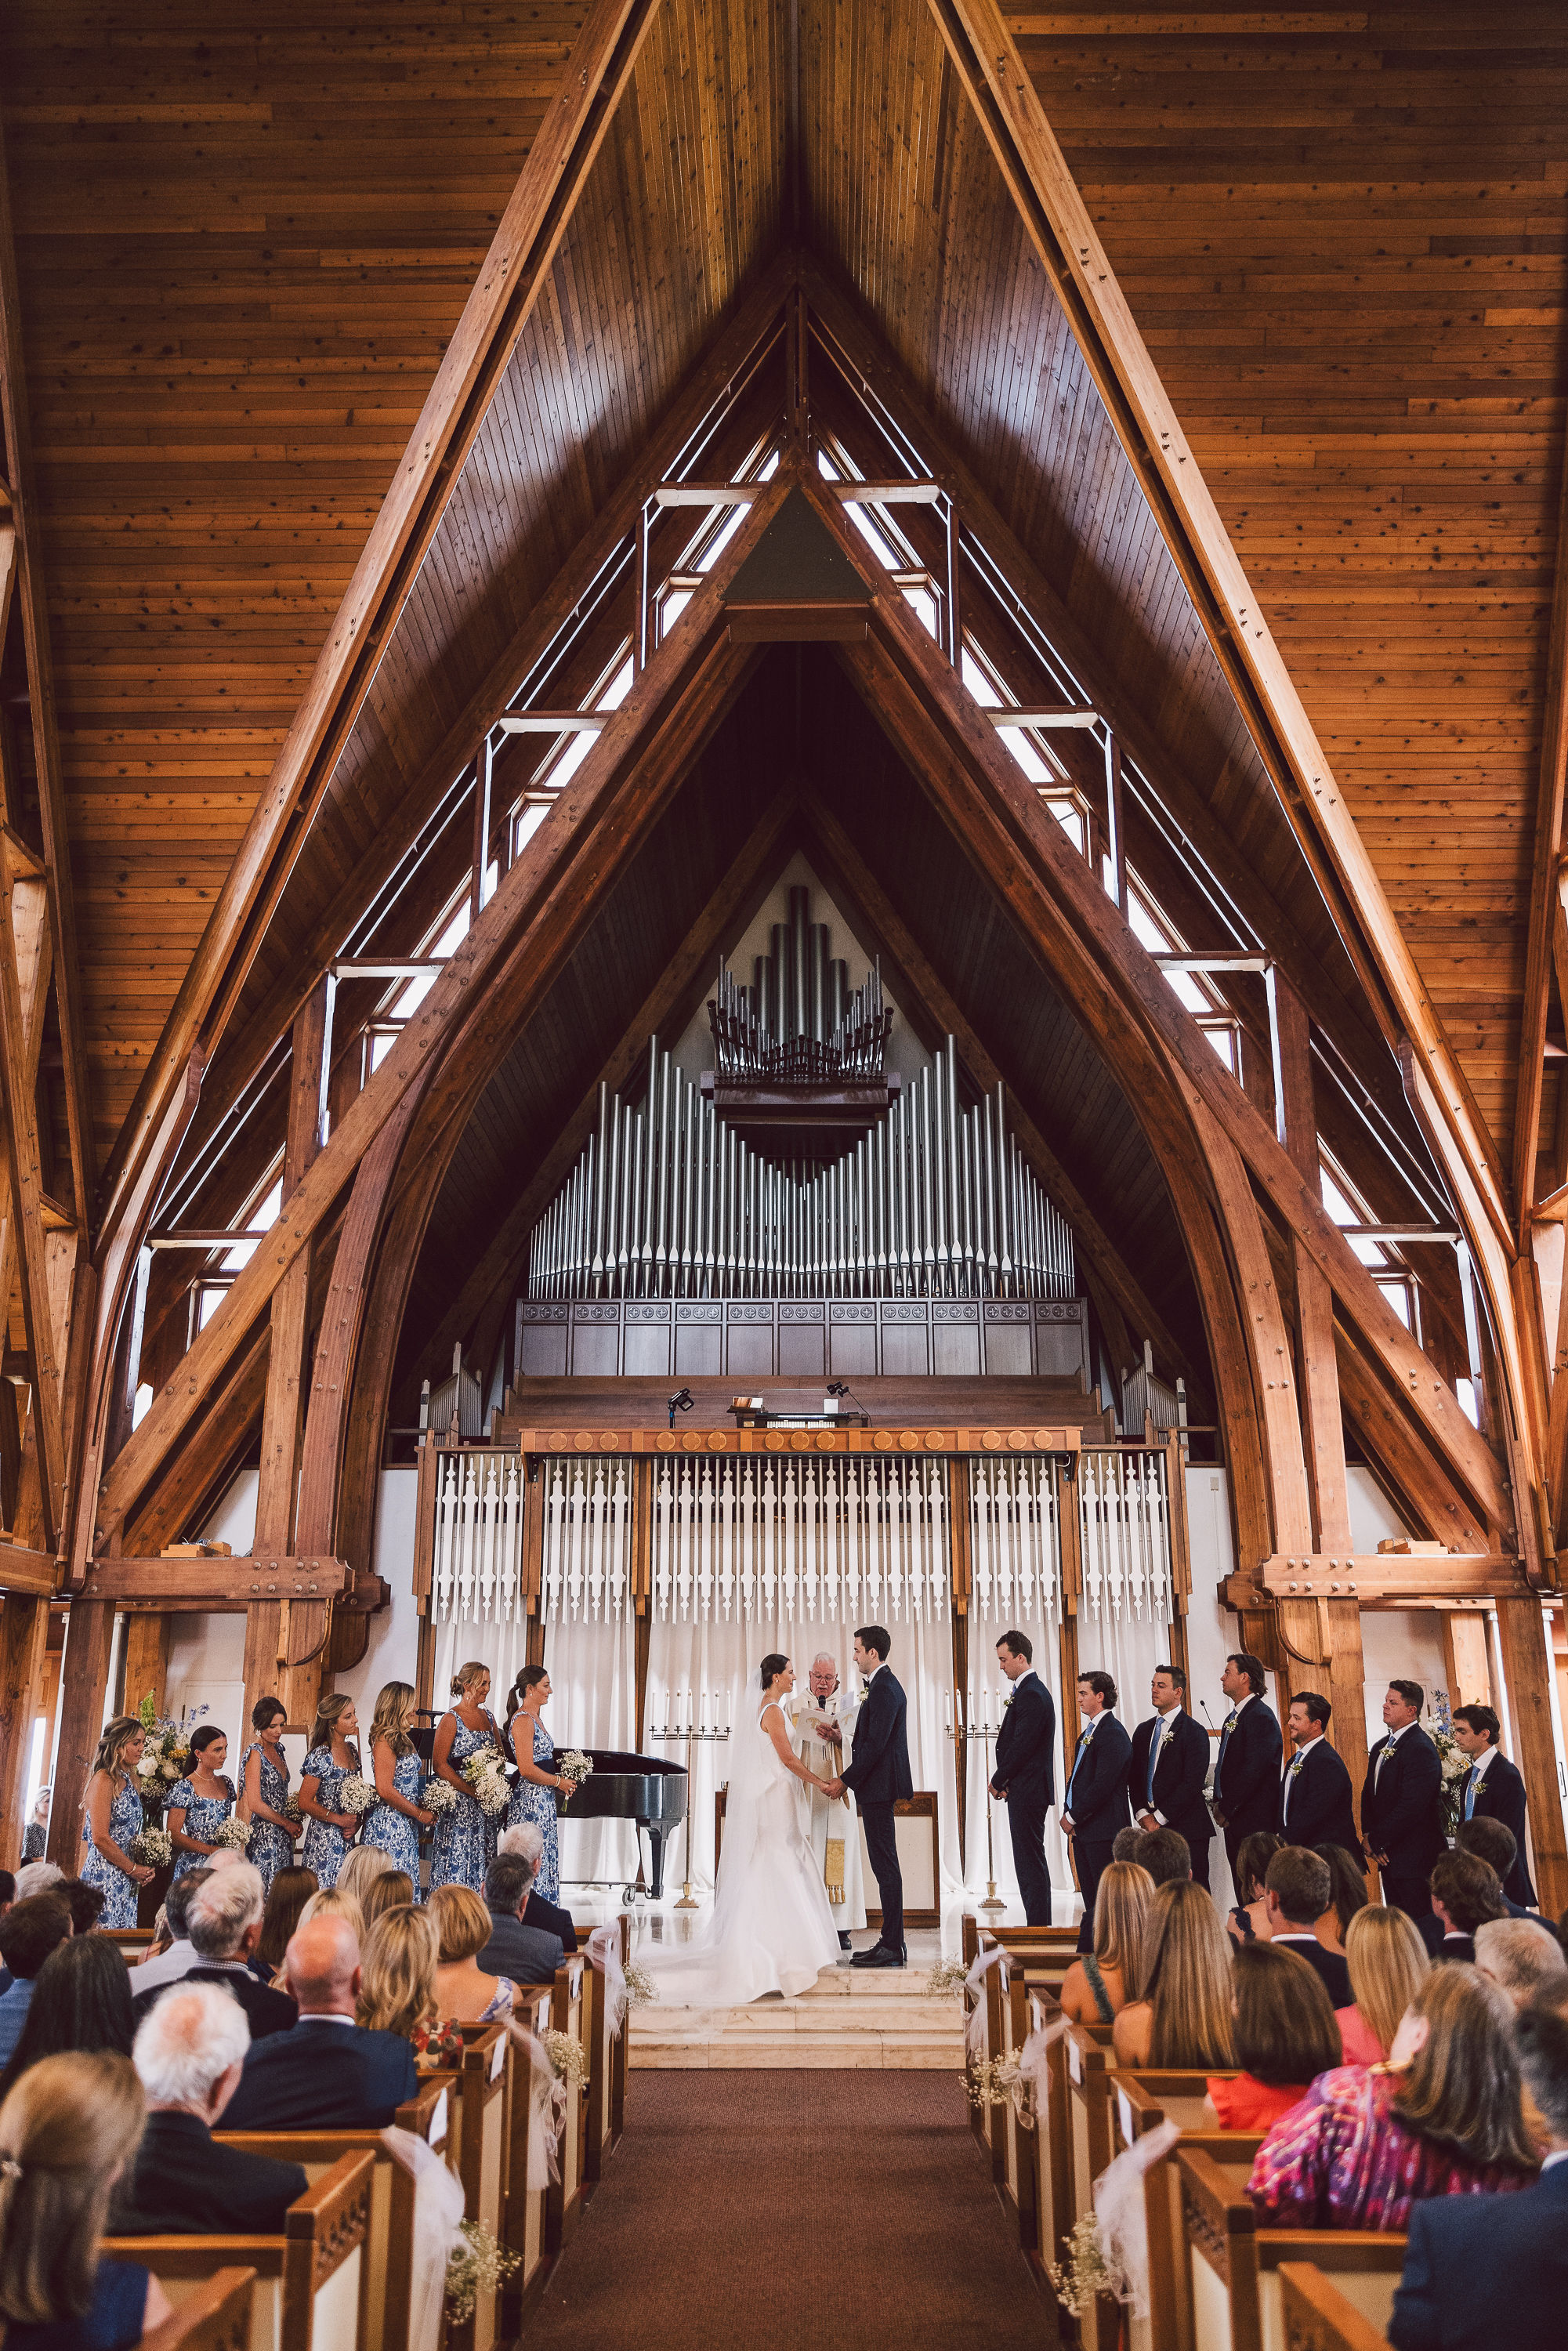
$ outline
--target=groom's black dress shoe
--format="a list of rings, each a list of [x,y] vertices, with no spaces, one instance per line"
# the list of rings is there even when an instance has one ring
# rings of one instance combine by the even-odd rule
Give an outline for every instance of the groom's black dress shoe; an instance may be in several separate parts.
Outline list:
[[[848,1951],[852,1949],[851,1934],[846,1930],[840,1930],[838,1938],[841,1950]]]
[[[883,1969],[904,1967],[906,1962],[905,1949],[902,1945],[898,1949],[878,1943],[870,1949],[854,1955],[851,1964],[856,1967]]]

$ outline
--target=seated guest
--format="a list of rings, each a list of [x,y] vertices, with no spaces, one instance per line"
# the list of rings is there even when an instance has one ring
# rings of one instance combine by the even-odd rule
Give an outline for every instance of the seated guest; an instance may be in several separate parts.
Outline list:
[[[107,1897],[103,1889],[79,1878],[65,1878],[50,1890],[54,1898],[63,1901],[70,1913],[74,1936],[86,1936],[97,1928]]]
[[[137,1998],[179,1980],[201,1962],[188,1934],[188,1912],[190,1903],[211,1873],[205,1870],[193,1870],[170,1885],[163,1905],[172,1936],[168,1949],[158,1955],[145,1958],[135,1965],[132,1990]]]
[[[1330,1908],[1317,1923],[1318,1937],[1325,1948],[1343,1954],[1350,1919],[1369,1904],[1364,1873],[1342,1844],[1329,1842],[1312,1848],[1329,1869],[1331,1884]]]
[[[203,1874],[205,1880],[189,1903],[188,1930],[197,1960],[182,1980],[187,1983],[223,1986],[246,2013],[252,2043],[289,2030],[297,2020],[294,2001],[280,1991],[258,1982],[247,1965],[260,1938],[265,1890],[260,1872],[243,1859],[235,1866]],[[140,1993],[135,2002],[138,2028],[162,1993],[157,1989]]]
[[[1138,1865],[1148,1874],[1155,1889],[1164,1884],[1184,1882],[1192,1878],[1191,1849],[1185,1836],[1166,1823],[1143,1834],[1137,1855]]]
[[[1472,1854],[1452,1850],[1442,1855],[1434,1865],[1429,1882],[1433,1910],[1443,1930],[1434,1957],[1442,1960],[1474,1961],[1474,1932],[1481,1923],[1504,1917],[1500,1883],[1491,1866]]]
[[[299,1926],[286,1952],[284,1972],[299,2011],[293,2031],[276,2034],[250,2048],[241,2083],[225,2120],[231,2132],[305,2128],[382,2128],[394,2119],[398,2106],[416,2094],[418,2082],[409,2042],[389,2032],[361,2029],[356,2021],[356,2006],[362,1982],[358,1940],[347,1918],[320,1915]]]
[[[1542,1920],[1529,1914],[1482,1922],[1475,1930],[1475,1965],[1502,1990],[1517,2011],[1534,2000],[1560,1998],[1568,1988],[1568,1960],[1553,1930]]]
[[[1264,2130],[1304,2096],[1310,2083],[1343,2061],[1340,2035],[1322,1982],[1296,1953],[1273,1943],[1256,1942],[1235,1952],[1233,1965],[1236,2063],[1243,2070],[1233,2079],[1208,2078],[1207,2097],[1221,2129]]]
[[[31,2002],[15,2051],[0,2079],[0,2101],[24,2073],[46,2057],[70,2052],[130,2054],[134,2031],[130,1975],[120,1949],[102,1936],[71,1936],[51,1949],[33,1983]]]
[[[1552,1994],[1527,2004],[1514,2022],[1514,2043],[1526,2091],[1547,2132],[1549,2148],[1536,2183],[1498,2205],[1458,2197],[1421,2204],[1409,2215],[1409,2246],[1387,2333],[1396,2351],[1468,2351],[1500,2334],[1511,2351],[1557,2351],[1563,2341],[1568,2294],[1568,1987],[1559,1985]]]
[[[415,1891],[412,1878],[405,1871],[393,1867],[375,1875],[362,1889],[361,1907],[367,1938],[377,1922],[389,1912],[413,1905]]]
[[[132,2059],[145,2092],[148,2119],[136,2165],[115,2198],[111,2224],[117,2235],[283,2233],[287,2207],[306,2192],[304,2168],[217,2145],[212,2135],[238,2087],[251,2039],[245,2014],[226,1991],[192,1978],[162,1994],[138,2028]]]
[[[1234,1876],[1239,1902],[1231,1911],[1227,1923],[1231,1938],[1239,1943],[1268,1938],[1269,1931],[1263,1884],[1270,1861],[1284,1842],[1274,1831],[1255,1831],[1243,1839],[1238,1851]]]
[[[1139,1848],[1146,1833],[1141,1826],[1134,1823],[1119,1831],[1113,1842],[1113,1861],[1122,1863],[1136,1863]]]
[[[492,1917],[484,1901],[468,1887],[450,1884],[433,1889],[427,1907],[434,1921],[439,1940],[437,1998],[441,2014],[460,2023],[486,2023],[511,2014],[515,2001],[515,1983],[507,1978],[480,1970],[477,1955],[488,1946],[493,1931]]]
[[[141,2264],[104,2259],[100,2253],[112,2189],[136,2156],[145,2117],[141,2089],[130,2059],[115,2053],[57,2053],[29,2069],[0,2106],[0,2312],[5,2351],[127,2351],[171,2316],[171,2306],[158,2281]]]
[[[289,1863],[277,1869],[267,1895],[260,1938],[250,1961],[251,1970],[262,1983],[273,1983],[282,1966],[284,1954],[309,1899],[319,1889],[315,1872]]]
[[[1533,2181],[1538,2160],[1522,2122],[1520,2074],[1511,2039],[1511,2012],[1503,1995],[1472,1968],[1437,1966],[1430,1969],[1396,2034],[1389,2063],[1371,2068],[1343,2066],[1319,2076],[1302,2101],[1272,2126],[1254,2162],[1248,2188],[1260,2226],[1276,2228],[1337,2228],[1392,2232],[1406,2230],[1413,2205],[1427,2198],[1519,2190]]]
[[[1400,2022],[1415,1998],[1430,1965],[1415,1922],[1404,1911],[1370,1904],[1354,1917],[1346,1937],[1346,1959],[1354,2003],[1335,2011],[1346,2064],[1377,2064],[1387,2061]]]
[[[300,1913],[299,1925],[310,1924],[319,1917],[340,1919],[349,1924],[357,1942],[363,1942],[363,1915],[356,1896],[336,1886],[320,1888],[308,1899]]]
[[[63,1882],[66,1873],[56,1865],[42,1858],[26,1864],[16,1874],[16,1900],[20,1901],[31,1898]]]
[[[1455,1833],[1454,1847],[1489,1864],[1497,1875],[1501,1890],[1500,1898],[1505,1916],[1516,1917],[1539,1915],[1536,1911],[1511,1898],[1507,1886],[1514,1866],[1517,1848],[1512,1831],[1500,1821],[1479,1814],[1468,1822],[1460,1821]],[[1444,1930],[1435,1917],[1422,1927],[1428,1950],[1434,1950]]]
[[[1096,1896],[1093,1951],[1075,1958],[1063,1980],[1059,2001],[1065,2014],[1079,2023],[1111,2023],[1140,1990],[1139,1965],[1149,1907],[1155,1888],[1147,1872],[1134,1864],[1113,1861],[1102,1876]],[[1146,1844],[1144,1832],[1134,1832]]]
[[[524,1923],[559,1937],[568,1956],[580,1948],[570,1910],[545,1898],[535,1885],[530,1886],[528,1904],[522,1915]],[[498,1853],[517,1853],[528,1861],[536,1872],[544,1845],[544,1829],[535,1821],[523,1821],[503,1831],[498,1841]]]
[[[371,1929],[364,1949],[361,1987],[356,2006],[356,2021],[366,2028],[397,2034],[412,2043],[417,2064],[428,2060],[431,2064],[454,2043],[461,2049],[461,2032],[454,2023],[439,2018],[436,1988],[439,1946],[436,1926],[427,1910],[410,1904],[384,1914]]]
[[[50,1894],[18,1900],[0,1922],[0,1954],[14,1979],[10,1988],[0,1999],[0,2064],[8,2064],[17,2045],[34,1996],[36,1978],[51,1951],[73,1933],[68,1908]]]
[[[1219,2070],[1235,2064],[1229,1945],[1208,1893],[1190,1881],[1166,1883],[1151,1896],[1141,1959],[1141,1995],[1115,2018],[1113,2044],[1121,2064]]]
[[[360,1907],[362,1918],[364,1915],[364,1896],[367,1889],[373,1881],[392,1869],[394,1865],[391,1856],[384,1849],[374,1845],[356,1844],[349,1853],[340,1867],[335,1883],[336,1888],[350,1896]]]
[[[30,1805],[23,1842],[22,1860],[24,1865],[44,1859],[47,1837],[47,1827],[52,1791],[46,1785],[37,1791]]]
[[[486,1870],[484,1895],[491,1923],[490,1934],[474,1961],[478,1971],[516,1983],[544,1984],[552,1982],[565,1955],[559,1938],[526,1924],[522,1917],[533,1875],[533,1865],[518,1855],[498,1855]]]
[[[1350,2005],[1352,1996],[1347,1965],[1343,1956],[1325,1949],[1317,1933],[1317,1923],[1330,1908],[1331,1876],[1328,1865],[1308,1848],[1285,1846],[1271,1858],[1266,1870],[1264,1896],[1270,1939],[1293,1950],[1320,1975],[1330,1998],[1331,2009]]]

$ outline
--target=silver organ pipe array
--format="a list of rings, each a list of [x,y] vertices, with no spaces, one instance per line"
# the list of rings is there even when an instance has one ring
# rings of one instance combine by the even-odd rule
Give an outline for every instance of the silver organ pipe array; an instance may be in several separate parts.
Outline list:
[[[1070,1299],[1076,1293],[1071,1235],[1035,1177],[1008,1127],[1002,1087],[967,1111],[960,1105],[955,1041],[950,1036],[916,1081],[838,1161],[825,1166],[775,1164],[750,1149],[653,1038],[643,1105],[635,1107],[601,1090],[597,1127],[575,1169],[532,1233],[528,1295],[539,1300],[610,1297],[966,1297]]]
[[[768,988],[740,987],[726,967],[721,966],[715,995],[707,1008],[714,1041],[716,1071],[719,1079],[789,1085],[851,1082],[883,1077],[893,1015],[885,1004],[879,967],[875,965],[862,987],[848,998],[835,983],[829,1017],[820,987],[814,992],[814,1026],[807,1030],[777,1031],[759,1005],[772,1001]],[[760,976],[768,968],[759,957],[756,966]]]

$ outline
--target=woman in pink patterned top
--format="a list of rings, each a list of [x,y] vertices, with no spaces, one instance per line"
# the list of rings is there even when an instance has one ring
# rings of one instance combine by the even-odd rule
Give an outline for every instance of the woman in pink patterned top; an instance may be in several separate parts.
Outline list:
[[[1450,2193],[1509,2192],[1532,2184],[1540,2159],[1523,2127],[1519,2072],[1511,2049],[1510,2003],[1471,1967],[1432,1969],[1401,2022],[1386,2066],[1336,2068],[1317,2077],[1301,2103],[1272,2126],[1254,2162],[1248,2187],[1260,2226],[1402,2231],[1414,2202]]]

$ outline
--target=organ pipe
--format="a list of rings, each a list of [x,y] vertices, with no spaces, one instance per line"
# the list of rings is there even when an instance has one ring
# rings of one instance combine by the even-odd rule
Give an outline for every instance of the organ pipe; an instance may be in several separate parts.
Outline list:
[[[752,1150],[653,1039],[642,1107],[601,1092],[595,1128],[580,1161],[532,1232],[528,1294],[536,1299],[608,1297],[940,1297],[1071,1299],[1076,1292],[1071,1238],[1009,1131],[1002,1088],[966,1111],[960,1102],[954,1039],[948,1038],[929,1066],[860,1141],[829,1166],[796,1161],[780,1167]]]

